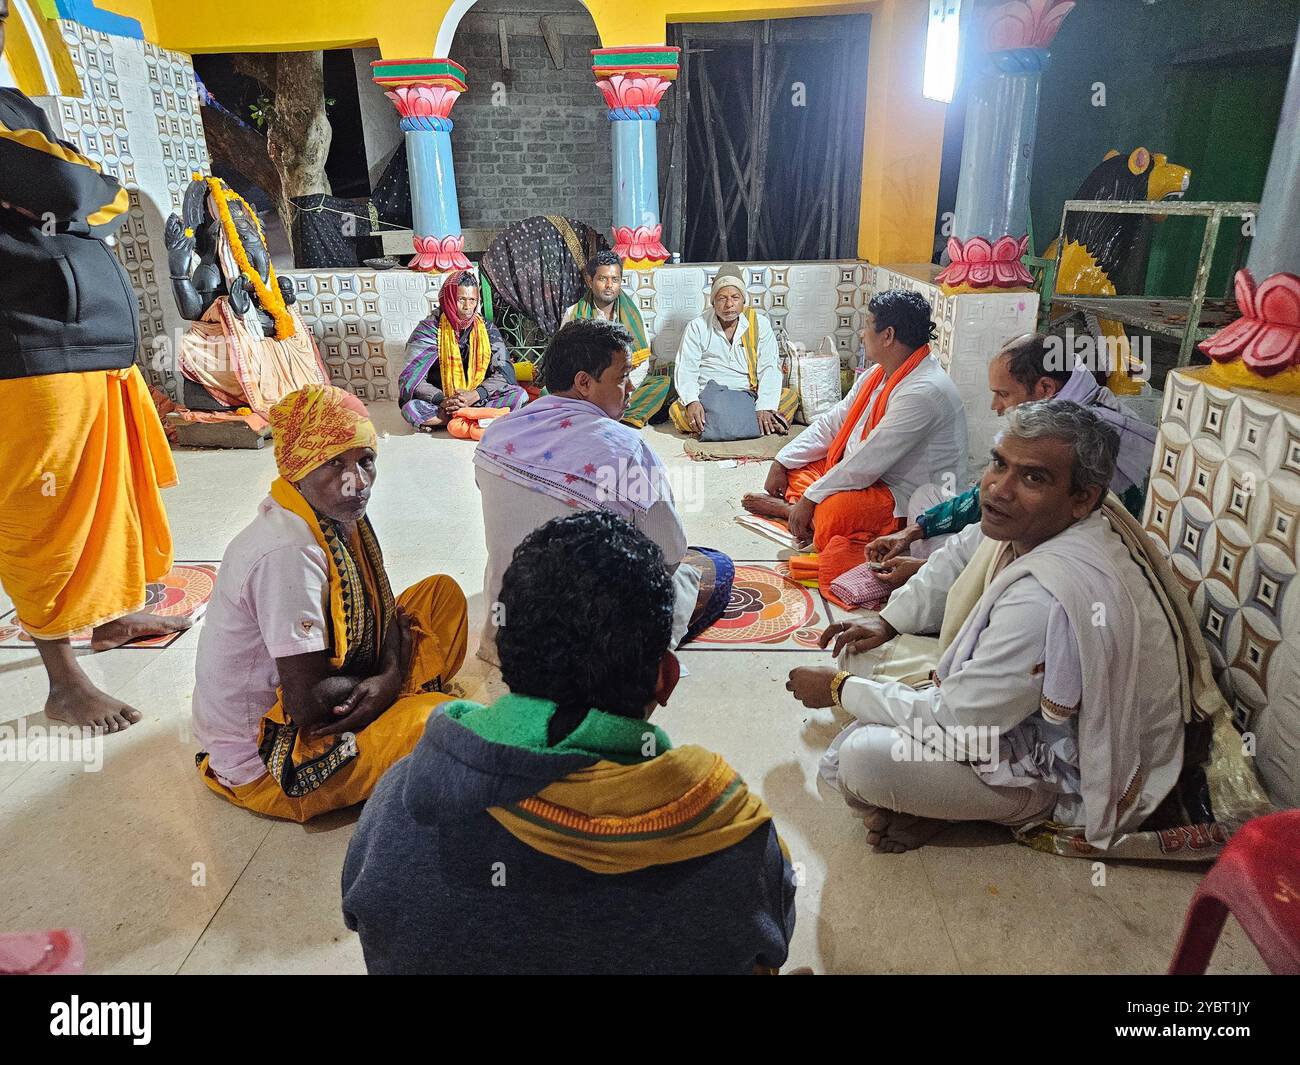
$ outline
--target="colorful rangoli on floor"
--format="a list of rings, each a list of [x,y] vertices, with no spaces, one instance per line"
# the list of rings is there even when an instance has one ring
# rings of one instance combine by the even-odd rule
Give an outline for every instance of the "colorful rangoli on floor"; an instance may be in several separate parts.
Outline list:
[[[737,561],[735,578],[729,604],[722,617],[683,649],[688,650],[751,650],[820,651],[818,640],[825,626],[838,618],[851,616],[827,604],[817,589],[806,587],[791,578],[786,563]]]
[[[142,610],[166,616],[189,616],[196,622],[201,616],[211,598],[219,562],[177,562],[160,581],[151,583],[146,587],[146,601]],[[33,640],[16,622],[11,609],[0,621],[0,650],[33,650]],[[126,645],[130,649],[163,649],[175,642],[184,633],[174,633],[139,641]],[[74,634],[71,641],[75,650],[87,650],[90,645],[90,629]]]

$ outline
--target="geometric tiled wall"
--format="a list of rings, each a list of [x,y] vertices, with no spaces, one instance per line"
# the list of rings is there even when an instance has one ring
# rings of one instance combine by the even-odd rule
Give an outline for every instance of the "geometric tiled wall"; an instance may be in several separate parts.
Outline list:
[[[897,286],[922,293],[932,305],[938,327],[936,355],[953,378],[966,407],[971,446],[969,472],[973,479],[985,464],[998,421],[989,408],[987,363],[1004,341],[1020,333],[1033,330],[1037,311],[1036,293],[994,293],[944,296],[925,270],[901,272],[852,260],[821,262],[741,264],[751,305],[768,315],[776,329],[813,350],[828,335],[845,358],[855,355],[868,301],[876,291]],[[302,316],[316,337],[333,382],[368,400],[393,399],[407,339],[418,323],[435,310],[443,276],[402,271],[340,270],[292,273]],[[672,362],[686,325],[708,306],[708,291],[720,264],[670,264],[650,270],[626,270],[623,288],[640,309],[657,366]]]
[[[314,334],[333,382],[365,399],[394,398],[407,339],[418,323],[435,310],[443,276],[403,270],[382,271],[342,269],[291,273],[302,316]],[[815,348],[824,336],[831,335],[845,356],[854,353],[869,292],[863,286],[867,265],[850,261],[744,266],[751,304],[762,311],[791,339]],[[624,273],[624,289],[640,309],[658,365],[672,361],[686,324],[708,305],[707,292],[719,264],[682,264]]]
[[[1204,383],[1202,370],[1180,370],[1169,374],[1144,519],[1145,527],[1167,553],[1174,571],[1188,593],[1239,728],[1256,736],[1258,769],[1275,801],[1300,806],[1300,582],[1296,578],[1300,549],[1300,397],[1231,390]]]
[[[444,275],[397,270],[340,269],[286,274],[294,283],[298,310],[314,336],[333,383],[354,393],[363,400],[397,400],[397,377],[402,369],[405,344],[416,325],[436,309]]]
[[[208,173],[209,161],[198,105],[192,63],[187,55],[163,50],[150,43],[91,30],[75,22],[63,20],[58,23],[83,87],[83,98],[57,97],[45,106],[58,133],[121,182],[131,197],[130,218],[117,230],[115,252],[127,270],[139,302],[142,339],[141,363],[149,381],[167,389],[172,386],[171,375],[152,366],[156,337],[171,341],[187,326],[177,311],[171,291],[163,233],[166,216],[179,209],[191,172]]]

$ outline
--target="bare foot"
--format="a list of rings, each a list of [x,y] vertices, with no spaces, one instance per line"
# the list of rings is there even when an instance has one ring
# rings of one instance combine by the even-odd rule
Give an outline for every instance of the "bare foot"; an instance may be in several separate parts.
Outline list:
[[[747,493],[742,499],[742,505],[745,510],[758,516],[782,520],[787,520],[793,507],[783,499],[771,496],[765,493]]]
[[[130,614],[96,627],[92,632],[91,649],[95,652],[104,651],[143,638],[186,631],[193,625],[192,619],[184,616],[166,616],[143,612]]]
[[[417,427],[417,431],[427,433],[432,433],[439,429],[444,428],[447,423],[445,419],[438,415],[427,420]]]
[[[101,691],[87,680],[84,684],[63,688],[52,688],[43,711],[52,720],[77,727],[90,728],[99,733],[114,733],[125,729],[141,720],[141,712]]]
[[[878,853],[900,853],[919,848],[952,823],[948,821],[931,819],[880,808],[875,808],[863,817],[867,830],[868,841]]]

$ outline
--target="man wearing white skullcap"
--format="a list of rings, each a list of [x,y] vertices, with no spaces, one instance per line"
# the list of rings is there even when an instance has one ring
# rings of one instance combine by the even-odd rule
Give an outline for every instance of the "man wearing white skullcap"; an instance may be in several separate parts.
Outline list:
[[[797,391],[784,389],[775,334],[766,316],[752,308],[746,308],[746,290],[739,266],[721,266],[710,290],[711,307],[687,326],[675,359],[674,382],[679,399],[669,408],[674,425],[684,433],[701,433],[705,428],[706,414],[699,395],[710,381],[730,389],[748,391],[754,395],[760,433],[766,435],[786,432],[799,403]]]

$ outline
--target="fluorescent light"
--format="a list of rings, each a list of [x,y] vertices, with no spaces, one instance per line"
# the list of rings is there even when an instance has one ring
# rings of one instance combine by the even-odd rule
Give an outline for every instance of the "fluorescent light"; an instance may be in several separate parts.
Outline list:
[[[961,0],[931,0],[926,48],[923,88],[923,95],[927,98],[946,103],[951,102],[956,85],[959,50],[959,29]]]

